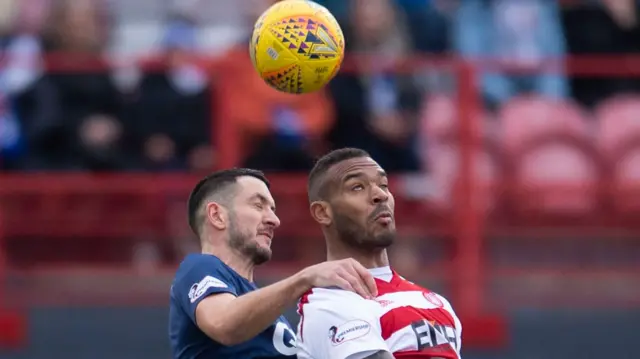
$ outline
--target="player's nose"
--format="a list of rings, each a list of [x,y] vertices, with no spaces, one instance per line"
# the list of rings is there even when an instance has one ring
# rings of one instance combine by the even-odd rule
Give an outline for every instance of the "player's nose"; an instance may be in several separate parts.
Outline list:
[[[378,186],[374,186],[372,192],[372,200],[373,204],[377,204],[387,202],[389,198],[389,193],[380,187]]]
[[[279,217],[273,212],[269,212],[264,219],[265,224],[267,224],[272,227],[275,228],[279,227],[281,222],[280,221]]]

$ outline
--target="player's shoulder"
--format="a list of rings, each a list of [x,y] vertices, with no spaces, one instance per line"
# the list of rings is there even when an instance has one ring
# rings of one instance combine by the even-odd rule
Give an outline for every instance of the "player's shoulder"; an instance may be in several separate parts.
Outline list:
[[[177,296],[186,293],[191,303],[196,302],[199,298],[203,298],[207,293],[218,292],[228,292],[235,295],[238,288],[238,284],[237,275],[216,256],[205,254],[189,254],[180,264],[176,272],[171,289],[171,294]]]
[[[426,287],[417,284],[409,280],[394,272],[394,275],[397,276],[398,280],[397,284],[394,288],[393,292],[410,292],[417,291],[422,292],[422,294],[427,301],[438,307],[452,308],[450,302],[442,295]]]
[[[234,272],[217,257],[213,255],[203,254],[189,254],[184,259],[179,266],[176,272],[175,281],[179,282],[184,280],[191,281],[196,279],[200,280],[215,281],[221,281],[226,283],[234,277]],[[209,277],[211,278],[205,278],[205,276]]]
[[[312,288],[301,297],[301,301],[318,305],[327,304],[335,304],[335,301],[356,302],[362,302],[367,300],[359,295],[353,292],[336,288]]]
[[[303,316],[312,313],[331,313],[338,314],[338,313],[367,311],[369,306],[374,302],[366,299],[356,293],[336,288],[313,288],[305,293],[300,299],[299,304],[300,312],[299,314]]]
[[[226,271],[227,267],[219,258],[213,255],[196,253],[187,255],[180,264],[177,271],[178,274],[182,273],[186,273],[199,268],[206,268],[210,270],[214,269]]]
[[[198,253],[187,254],[180,265],[180,268],[188,268],[196,266],[204,265],[211,266],[225,266],[221,259],[214,255]]]

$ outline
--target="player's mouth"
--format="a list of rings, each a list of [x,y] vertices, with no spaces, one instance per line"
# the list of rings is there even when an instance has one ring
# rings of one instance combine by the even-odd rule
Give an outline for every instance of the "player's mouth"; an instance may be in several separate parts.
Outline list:
[[[379,213],[374,219],[374,221],[385,225],[390,224],[393,220],[393,216],[390,211],[386,211]]]
[[[260,231],[256,234],[258,234],[258,236],[262,236],[266,238],[267,240],[267,244],[270,245],[272,241],[273,237],[273,232],[269,231]]]

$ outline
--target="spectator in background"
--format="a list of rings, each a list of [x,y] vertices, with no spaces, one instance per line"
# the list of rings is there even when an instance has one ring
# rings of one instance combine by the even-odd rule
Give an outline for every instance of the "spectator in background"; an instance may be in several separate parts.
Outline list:
[[[46,49],[54,54],[50,63],[54,70],[48,77],[54,89],[59,110],[55,119],[55,130],[50,131],[43,143],[48,152],[43,162],[47,169],[72,169],[111,170],[120,169],[129,161],[129,157],[124,155],[119,147],[122,143],[123,124],[118,117],[121,109],[118,93],[107,72],[108,64],[101,59],[109,39],[111,28],[108,9],[99,0],[58,0],[51,3],[51,13],[48,26],[43,38]],[[75,68],[73,72],[60,71],[60,66]],[[107,148],[111,148],[108,154],[99,150]],[[56,54],[65,53],[64,59]]]
[[[342,26],[344,26],[344,22],[348,20],[348,16],[349,10],[350,4],[349,6],[350,1],[338,0],[317,0],[316,2],[325,7],[330,11]]]
[[[351,23],[343,28],[351,52],[364,56],[352,57],[347,55],[346,62],[355,61],[357,68],[366,71],[359,73],[341,71],[329,86],[336,108],[336,122],[329,137],[333,147],[358,147],[370,152],[386,170],[391,172],[419,170],[419,164],[415,148],[417,121],[417,113],[421,96],[416,86],[414,76],[404,74],[398,75],[384,68],[412,54],[413,46],[401,15],[391,0],[353,0],[351,10]]]
[[[11,31],[14,23],[14,19],[18,5],[16,0],[0,0],[0,34],[4,40]]]
[[[455,1],[449,0],[396,0],[400,7],[406,15],[408,28],[410,32],[416,51],[423,53],[434,54],[441,54],[449,51],[450,47],[449,35],[450,29],[450,20],[449,16],[455,7]]]
[[[4,10],[10,12],[11,19],[5,25],[5,50],[7,54],[2,73],[2,83],[4,90],[10,93],[20,93],[35,83],[43,75],[41,33],[47,13],[48,7],[44,0],[25,0],[18,2],[8,2],[14,5],[9,6],[5,0],[5,5],[10,7]]]
[[[449,21],[448,17],[449,9],[455,1],[451,0],[391,0],[398,5],[397,9],[403,13],[404,19],[410,36],[413,40],[415,50],[426,53],[438,54],[449,50]],[[344,27],[348,26],[349,21],[350,1],[340,0],[315,0],[320,4],[328,8],[341,24]]]
[[[222,57],[219,72],[219,83],[222,93],[221,105],[227,106],[222,110],[227,116],[222,120],[231,122],[229,126],[235,126],[241,144],[240,149],[247,155],[244,166],[265,170],[307,170],[313,166],[313,158],[325,150],[321,140],[331,126],[333,118],[333,107],[323,92],[318,92],[302,96],[282,93],[270,88],[255,72],[247,50],[250,34],[246,33],[246,38]],[[253,8],[253,12],[247,13],[246,24],[253,24],[262,11],[274,1],[267,0],[262,2],[262,6]]]
[[[190,170],[203,171],[210,170],[214,165],[213,150],[210,143],[210,124],[211,120],[209,76],[202,64],[197,61],[200,48],[198,41],[199,26],[187,12],[173,12],[169,18],[162,42],[162,63],[163,69],[160,73],[150,72],[145,74],[140,84],[135,101],[128,105],[126,121],[131,124],[131,135],[135,153],[139,154],[144,170]]]
[[[15,17],[18,12],[18,3],[13,0],[2,0],[0,3],[0,49],[5,55],[5,62],[3,67],[0,71],[0,164],[3,169],[14,169],[18,163],[21,156],[22,148],[22,126],[16,115],[12,105],[13,99],[10,93],[12,88],[10,79],[21,77],[13,75],[21,73],[19,63],[21,56],[17,55],[25,51],[15,51],[14,31]],[[30,56],[23,56],[27,59],[33,58]],[[9,68],[15,68],[13,71]],[[17,87],[21,87],[19,83]]]
[[[49,36],[46,38],[49,51],[62,51],[71,52],[75,54],[102,54],[109,39],[111,28],[111,24],[109,16],[109,12],[104,1],[96,0],[56,0],[51,2],[52,10]],[[69,62],[74,58],[68,58]]]
[[[461,0],[454,22],[454,48],[466,59],[496,59],[513,65],[537,67],[546,59],[561,59],[565,54],[565,40],[561,23],[558,2],[549,0]],[[551,97],[560,98],[568,96],[568,85],[562,68],[557,68],[552,71],[533,75],[524,75],[490,72],[485,72],[482,77],[482,91],[489,105],[499,105],[515,95],[532,92]]]
[[[578,55],[623,55],[640,53],[640,6],[636,0],[598,0],[593,3],[578,3],[567,8],[564,12],[564,21],[570,54]],[[574,95],[578,101],[588,106],[594,106],[609,96],[621,93],[640,92],[640,80],[632,77],[618,77],[606,79],[600,78],[590,78],[583,76],[577,76],[571,80]]]
[[[75,155],[74,162],[82,169],[93,171],[102,171],[123,170],[134,166],[125,152],[123,148],[123,130],[121,122],[108,114],[95,113],[89,115],[81,120],[80,125],[77,131],[79,139],[78,145],[81,150]]]
[[[43,51],[41,37],[49,9],[48,0],[24,0],[20,1],[4,0],[2,4],[2,12],[5,17],[2,24],[3,38],[4,65],[0,73],[0,134],[2,145],[3,169],[29,169],[46,168],[46,163],[56,166],[56,148],[48,141],[56,136],[59,111],[57,93],[49,80],[43,76]]]

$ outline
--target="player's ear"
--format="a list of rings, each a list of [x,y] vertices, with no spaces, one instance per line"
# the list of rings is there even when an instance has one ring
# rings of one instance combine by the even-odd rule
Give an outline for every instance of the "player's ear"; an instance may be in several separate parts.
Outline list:
[[[330,207],[327,202],[323,201],[315,201],[311,203],[310,208],[311,215],[315,221],[322,225],[329,226],[332,222],[332,212]]]
[[[208,202],[205,207],[207,221],[215,228],[219,230],[223,230],[227,228],[228,217],[226,212],[224,208],[219,204],[215,202]]]

